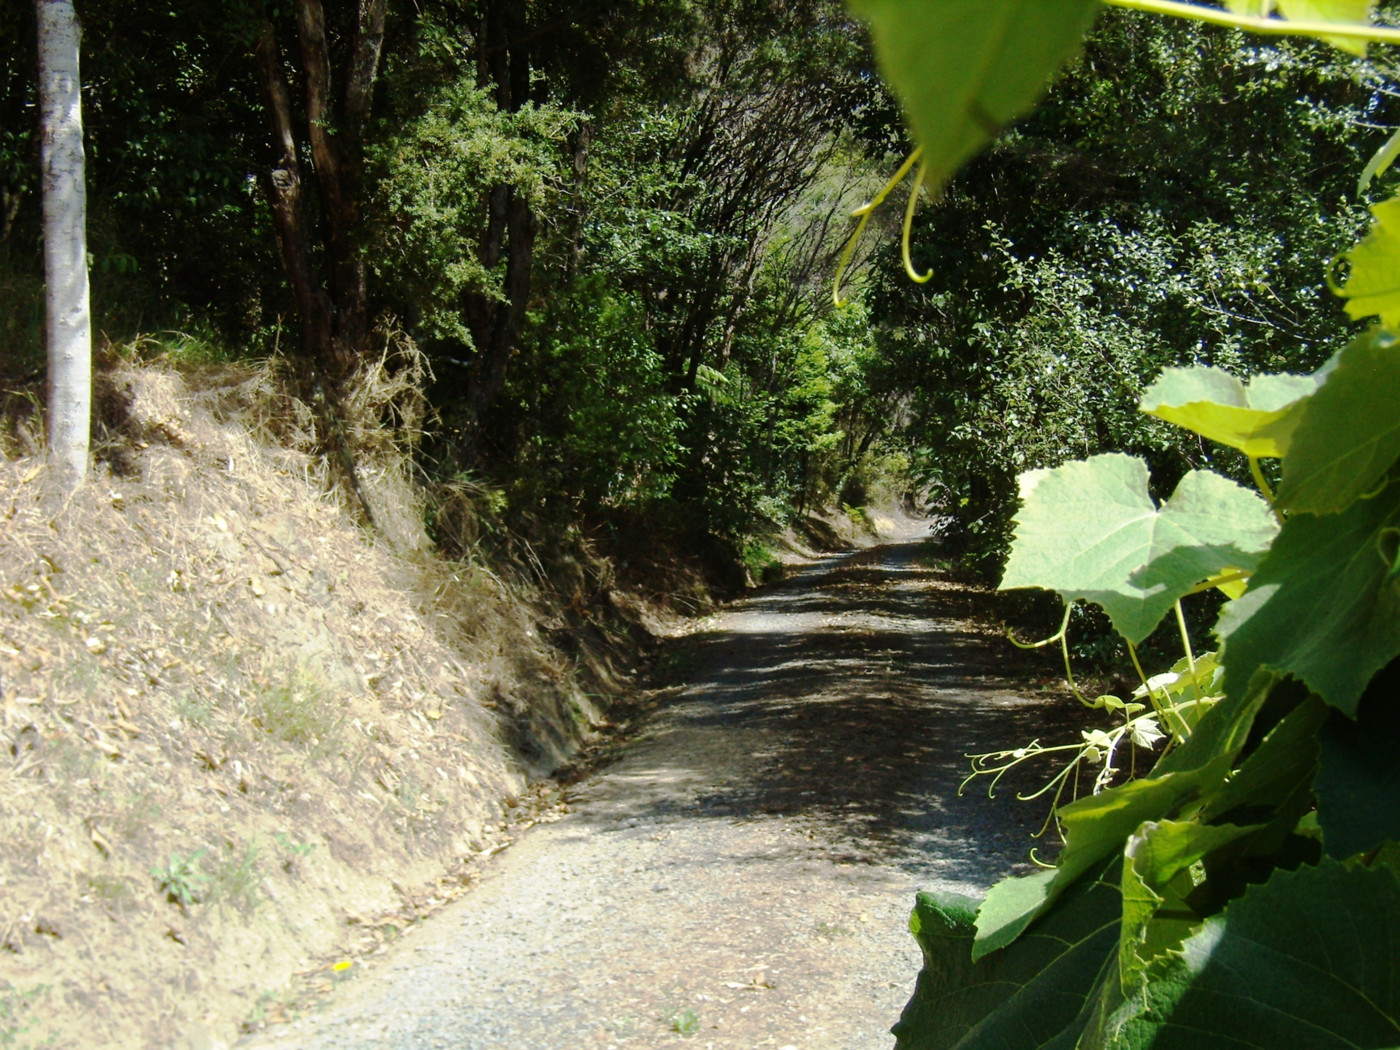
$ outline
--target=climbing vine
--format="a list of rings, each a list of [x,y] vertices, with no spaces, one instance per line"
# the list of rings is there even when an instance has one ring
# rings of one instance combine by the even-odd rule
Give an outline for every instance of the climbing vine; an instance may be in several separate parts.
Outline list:
[[[1395,1047],[1400,1041],[1400,763],[1400,296],[1399,199],[1375,206],[1372,232],[1333,271],[1331,282],[1354,319],[1378,318],[1315,373],[1238,377],[1212,367],[1168,368],[1141,398],[1138,409],[1245,455],[1255,490],[1207,470],[1189,472],[1160,506],[1151,495],[1146,462],[1109,453],[1021,475],[1021,506],[1003,588],[1040,587],[1102,607],[1138,662],[1135,648],[1169,615],[1177,617],[1186,651],[1176,667],[1144,679],[1134,697],[1092,700],[1109,724],[1062,748],[1033,745],[982,757],[992,775],[1025,758],[1062,749],[1071,760],[1051,788],[1081,762],[1099,767],[1091,794],[1055,807],[1065,844],[1055,867],[998,883],[981,902],[949,894],[921,894],[910,922],[926,963],[895,1033],[903,1050],[1071,1047]],[[1074,54],[1100,0],[988,0],[982,4],[861,0],[887,78],[899,92],[919,146],[924,185],[935,195],[959,165],[1038,98],[1050,76]],[[1109,0],[1124,6],[1269,32],[1292,31],[1359,53],[1396,31],[1372,26],[1369,0],[1229,0],[1222,8],[1157,0]],[[1217,586],[1229,599],[1215,625],[1216,651],[1192,653],[1179,602],[1188,594]],[[1159,753],[1151,769],[1132,779],[1123,775],[1125,744]],[[1398,151],[1389,145],[1362,177],[1373,178]]]

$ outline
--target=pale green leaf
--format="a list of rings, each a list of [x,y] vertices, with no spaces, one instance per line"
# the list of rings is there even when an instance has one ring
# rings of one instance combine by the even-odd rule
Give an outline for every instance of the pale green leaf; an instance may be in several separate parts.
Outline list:
[[[1287,20],[1313,22],[1332,22],[1348,24],[1367,24],[1372,20],[1373,0],[1225,0],[1225,7],[1237,15],[1248,17],[1267,17],[1277,13]],[[1364,56],[1366,52],[1366,42],[1348,37],[1322,37],[1327,41],[1340,49]]]
[[[1375,329],[1356,338],[1329,362],[1325,383],[1304,405],[1284,459],[1278,503],[1288,510],[1335,514],[1377,486],[1400,456],[1400,337]]]
[[[1058,869],[1048,869],[1026,876],[1007,878],[994,885],[982,903],[977,916],[977,926],[980,943],[979,949],[974,949],[974,958],[1003,947],[1015,940],[1050,899],[1051,888],[1058,875]]]
[[[1041,587],[1058,591],[1067,601],[1083,598],[1103,606],[1119,633],[1135,644],[1150,634],[1176,600],[1225,567],[1252,569],[1278,529],[1263,500],[1233,482],[1206,471],[1191,471],[1160,511],[1150,499],[1146,465],[1139,459],[1119,454],[1107,454],[1021,475],[1022,506],[1016,517],[1016,531],[1001,588]]]
[[[1387,559],[1386,537],[1400,527],[1400,484],[1392,483],[1375,497],[1358,500],[1339,515],[1320,516],[1298,512],[1289,518],[1251,580],[1250,589],[1242,598],[1227,605],[1216,628],[1224,644],[1222,656],[1227,697],[1239,697],[1248,691],[1255,674],[1260,668],[1298,678],[1330,704],[1354,717],[1360,695],[1373,675],[1400,652],[1400,579],[1392,573],[1396,561]]]
[[[1277,0],[1278,12],[1289,21],[1334,22],[1354,25],[1370,23],[1374,5],[1372,0]],[[1329,43],[1342,50],[1362,56],[1368,51],[1365,41],[1349,37],[1322,37]]]
[[[853,9],[869,22],[883,76],[900,99],[927,166],[925,181],[931,192],[938,191],[957,170],[1040,98],[1055,72],[1079,50],[1083,38],[1102,5],[1093,0],[852,0]]]
[[[1377,315],[1388,328],[1400,328],[1400,198],[1394,198],[1371,207],[1375,222],[1365,238],[1348,256],[1350,271],[1345,283],[1335,291],[1348,300],[1344,308],[1351,318],[1357,320]]]
[[[1384,173],[1400,154],[1400,128],[1373,154],[1363,170],[1358,182],[1357,194],[1364,194],[1372,181]]]
[[[1216,367],[1194,366],[1166,369],[1141,398],[1140,410],[1256,457],[1281,457],[1285,452],[1303,400],[1318,388],[1320,377],[1285,374],[1255,376],[1248,384]]]

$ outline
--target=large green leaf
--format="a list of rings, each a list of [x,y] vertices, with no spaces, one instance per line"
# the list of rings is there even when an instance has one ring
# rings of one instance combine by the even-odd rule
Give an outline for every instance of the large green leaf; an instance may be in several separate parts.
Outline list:
[[[1055,869],[1028,877],[1006,879],[992,887],[978,912],[974,960],[1011,943],[1039,917],[1049,912],[1056,900],[1090,870],[1121,850],[1131,834],[1144,822],[1170,818],[1182,801],[1218,784],[1229,770],[1230,756],[1224,754],[1197,768],[1134,780],[1063,806],[1057,814],[1064,831],[1065,845]]]
[[[1071,1050],[1092,1008],[1091,992],[1112,966],[1121,910],[1119,864],[1116,860],[1080,883],[1014,945],[974,962],[971,953],[973,934],[964,898],[920,894],[910,923],[925,957],[914,994],[894,1028],[898,1050]]]
[[[1058,591],[1068,602],[1082,597],[1103,606],[1119,633],[1135,644],[1150,634],[1176,600],[1205,579],[1225,568],[1252,569],[1278,529],[1263,500],[1233,482],[1207,471],[1192,471],[1181,481],[1172,497],[1158,510],[1149,495],[1147,467],[1141,460],[1121,454],[1106,454],[1020,475],[1022,506],[1015,519],[1017,531],[1000,588],[1041,587]]]
[[[1382,1050],[1400,1045],[1400,882],[1389,868],[1351,868],[1326,860],[1319,866],[1275,871],[1266,883],[1254,886],[1184,942],[1180,955],[1155,975],[1144,996],[1123,1002],[1099,1029],[1106,1038],[1092,1045],[1159,1050],[1200,1050],[1204,1047],[1234,1047],[1264,1050]]]
[[[1198,817],[1201,821],[1213,821],[1247,807],[1252,811],[1275,810],[1297,795],[1309,793],[1317,763],[1316,733],[1328,717],[1329,709],[1314,695],[1304,694],[1297,706],[1273,726],[1243,762],[1222,784],[1203,799]],[[1271,707],[1286,695],[1281,690],[1271,699]]]
[[[1365,239],[1348,255],[1350,274],[1338,293],[1347,299],[1346,312],[1356,321],[1375,314],[1388,328],[1400,327],[1400,198],[1394,198],[1371,207],[1375,222]]]
[[[1318,389],[1318,377],[1283,374],[1256,376],[1247,384],[1220,368],[1201,366],[1167,368],[1142,396],[1139,409],[1255,457],[1282,457],[1300,413],[1300,402]]]
[[[852,7],[869,22],[883,76],[901,100],[927,167],[925,181],[931,191],[937,191],[961,166],[1039,99],[1055,72],[1080,49],[1082,39],[1102,5],[1096,0],[852,0]]]
[[[1400,455],[1400,338],[1384,330],[1374,330],[1356,338],[1329,362],[1325,382],[1305,404],[1283,461],[1283,476],[1278,495],[1279,504],[1289,510],[1336,514],[1376,486]]]
[[[1290,517],[1252,578],[1249,592],[1226,606],[1216,629],[1224,645],[1222,656],[1227,698],[1248,692],[1254,675],[1261,668],[1296,677],[1329,703],[1354,718],[1359,698],[1373,674],[1400,653],[1400,578],[1396,574],[1400,536],[1400,484],[1392,483],[1374,497],[1356,501],[1342,514],[1324,516],[1296,513]]]
[[[1323,844],[1328,855],[1341,859],[1375,849],[1388,841],[1400,841],[1400,664],[1393,662],[1373,679],[1360,704],[1355,722],[1336,711],[1318,735],[1319,755],[1316,782],[1317,818],[1323,832]]]

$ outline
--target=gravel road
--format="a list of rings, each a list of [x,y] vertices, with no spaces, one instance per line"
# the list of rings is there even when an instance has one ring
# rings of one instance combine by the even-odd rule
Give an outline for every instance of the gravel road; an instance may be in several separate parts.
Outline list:
[[[1024,861],[1045,807],[978,791],[956,796],[968,751],[1073,735],[1064,705],[1031,698],[1002,676],[1014,662],[1008,643],[965,622],[966,591],[916,561],[917,544],[909,541],[824,560],[739,603],[675,644],[669,658],[682,684],[663,693],[617,762],[568,789],[569,813],[532,831],[496,859],[478,887],[400,940],[366,972],[341,983],[324,1012],[238,1043],[257,1048],[460,1048],[464,1050],[562,1050],[666,1047],[888,1050],[889,1032],[911,990],[920,960],[906,923],[915,890],[940,886],[974,895]]]

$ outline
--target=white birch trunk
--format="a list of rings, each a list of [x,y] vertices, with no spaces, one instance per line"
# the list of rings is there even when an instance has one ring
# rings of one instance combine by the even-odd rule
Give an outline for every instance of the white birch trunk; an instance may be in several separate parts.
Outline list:
[[[78,486],[86,476],[90,437],[91,391],[91,328],[86,237],[86,193],[79,68],[79,31],[72,0],[36,0],[38,23],[48,373],[49,451],[51,463],[69,488]]]

